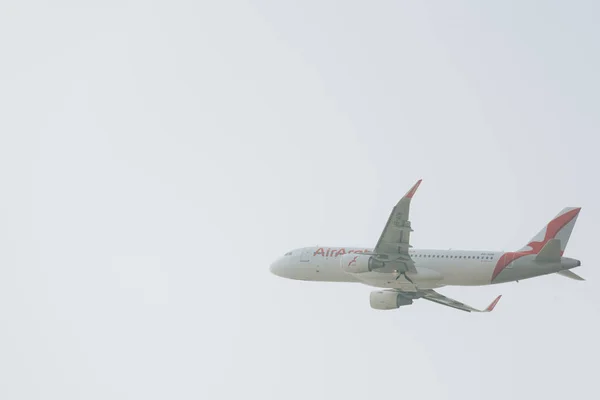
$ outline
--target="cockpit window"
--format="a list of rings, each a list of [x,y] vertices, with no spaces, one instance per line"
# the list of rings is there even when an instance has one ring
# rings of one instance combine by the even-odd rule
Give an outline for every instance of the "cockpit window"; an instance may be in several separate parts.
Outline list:
[[[292,252],[291,251],[287,253],[286,252],[284,256],[288,256],[292,255]]]

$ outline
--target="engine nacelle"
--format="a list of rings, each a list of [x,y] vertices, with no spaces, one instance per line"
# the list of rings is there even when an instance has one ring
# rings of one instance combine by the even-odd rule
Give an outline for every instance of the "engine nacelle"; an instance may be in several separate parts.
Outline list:
[[[396,291],[388,290],[381,291],[377,291],[371,292],[370,297],[370,304],[373,309],[382,310],[387,310],[396,309],[402,306],[411,305],[413,302],[413,300],[405,297]]]
[[[365,255],[353,253],[343,255],[340,259],[340,265],[343,271],[349,273],[362,273],[369,272],[375,269],[384,267],[384,263],[380,261],[376,260],[370,255]]]

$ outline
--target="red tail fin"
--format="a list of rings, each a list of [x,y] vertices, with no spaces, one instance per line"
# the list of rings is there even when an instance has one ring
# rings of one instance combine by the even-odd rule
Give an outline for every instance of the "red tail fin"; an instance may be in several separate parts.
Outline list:
[[[581,208],[579,207],[568,207],[565,208],[541,230],[530,241],[526,246],[519,250],[519,252],[526,252],[535,254],[539,253],[550,239],[556,239],[560,240],[561,246],[561,252],[564,252]]]

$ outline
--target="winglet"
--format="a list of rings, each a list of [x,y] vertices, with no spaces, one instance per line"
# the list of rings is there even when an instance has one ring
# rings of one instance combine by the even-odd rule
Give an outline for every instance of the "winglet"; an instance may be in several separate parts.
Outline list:
[[[414,195],[416,192],[422,181],[422,179],[419,179],[407,193],[406,192],[405,198],[407,198],[411,199]]]
[[[493,310],[499,301],[501,299],[502,295],[500,295],[483,311],[485,312],[489,312],[493,311]]]

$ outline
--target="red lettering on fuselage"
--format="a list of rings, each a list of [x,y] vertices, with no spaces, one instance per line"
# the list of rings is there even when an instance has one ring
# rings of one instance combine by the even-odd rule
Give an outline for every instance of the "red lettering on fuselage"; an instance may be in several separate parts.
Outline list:
[[[319,255],[324,256],[324,249],[322,248],[318,248],[313,255],[315,256]]]
[[[361,250],[363,249],[356,249],[336,248],[324,248],[320,247],[316,249],[313,255],[315,256],[332,257],[336,258],[342,256],[346,254],[355,253],[362,253],[370,251],[367,249]]]

